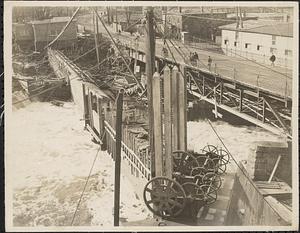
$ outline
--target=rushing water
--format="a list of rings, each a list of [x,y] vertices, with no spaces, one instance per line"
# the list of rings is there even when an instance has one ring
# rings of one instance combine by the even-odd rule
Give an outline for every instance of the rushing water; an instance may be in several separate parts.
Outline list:
[[[6,164],[9,164],[7,173],[13,197],[13,226],[70,226],[75,209],[99,146],[91,141],[91,135],[83,129],[84,125],[80,119],[82,115],[76,112],[76,106],[71,103],[65,103],[63,107],[59,107],[46,103],[33,103],[14,112],[9,120],[10,125],[8,138],[10,142],[6,148]],[[79,208],[74,221],[74,226],[113,226],[113,203],[114,163],[106,152],[100,151]],[[121,221],[132,221],[146,218],[149,214],[148,210],[136,196],[130,183],[126,177],[121,176],[121,208],[120,213]]]
[[[76,106],[71,103],[65,103],[63,107],[54,106],[49,103],[31,103],[26,107],[13,112],[10,123],[6,159],[8,163],[8,176],[12,186],[13,202],[13,220],[14,226],[66,226],[70,224],[88,174],[99,146],[91,142],[91,137],[88,132],[83,130],[83,123],[80,119],[81,115],[76,110]],[[82,225],[113,226],[112,210],[113,206],[113,174],[114,168],[113,162],[107,153],[100,151],[93,170],[79,209],[73,225]],[[278,141],[282,140],[277,136],[258,128],[251,126],[234,126],[222,121],[216,121],[212,124],[228,148],[238,161],[246,159],[249,154],[249,149],[255,141],[265,140]],[[126,177],[122,176],[121,185],[121,221],[132,221],[151,216],[142,201],[137,198],[130,183]],[[222,145],[206,120],[202,120],[188,122],[187,128],[188,148],[198,152],[207,144],[218,146]]]

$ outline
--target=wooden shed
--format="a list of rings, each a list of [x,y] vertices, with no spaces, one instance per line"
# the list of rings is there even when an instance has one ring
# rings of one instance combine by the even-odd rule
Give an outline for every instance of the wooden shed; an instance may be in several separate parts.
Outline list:
[[[57,37],[57,36],[65,26],[68,22],[70,19],[70,17],[53,17],[55,18],[36,21],[31,21],[31,22],[33,29],[35,49],[40,50],[50,42]],[[77,34],[77,24],[76,19],[73,19],[72,21],[66,30],[58,40],[57,42],[57,46],[60,47],[64,47],[64,48],[72,46],[76,42]]]

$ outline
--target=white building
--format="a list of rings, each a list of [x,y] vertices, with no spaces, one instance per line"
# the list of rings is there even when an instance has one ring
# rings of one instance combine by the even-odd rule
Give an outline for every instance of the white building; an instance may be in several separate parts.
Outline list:
[[[221,46],[224,53],[229,56],[245,57],[265,64],[270,64],[269,58],[273,53],[276,57],[275,66],[279,66],[292,68],[293,56],[293,23],[285,23],[270,21],[249,20],[243,22],[243,27],[236,28],[237,24],[236,23],[218,27],[222,30],[222,41]]]

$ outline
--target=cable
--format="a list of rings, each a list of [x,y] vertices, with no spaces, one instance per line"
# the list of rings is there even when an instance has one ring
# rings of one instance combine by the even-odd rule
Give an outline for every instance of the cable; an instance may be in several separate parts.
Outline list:
[[[122,52],[117,45],[115,41],[107,28],[102,19],[99,15],[97,11],[94,9],[95,12],[98,18],[107,32],[109,34],[110,38],[118,50],[127,68],[131,74],[138,85],[142,91],[144,90],[143,86],[141,84],[134,74],[131,70],[124,57]]]
[[[217,137],[224,147],[227,152],[235,163],[240,170],[247,179],[248,181],[249,179],[250,183],[255,189],[258,193],[260,193],[259,189],[248,176],[245,172],[243,168],[241,168],[241,167],[230,152],[223,141],[218,134],[212,124],[210,120],[208,118],[207,120],[213,131]],[[265,200],[264,196],[262,196],[263,199],[275,213],[279,216],[280,216],[277,212],[271,205],[270,203]]]
[[[87,72],[96,68],[97,67],[98,67],[106,61],[110,59],[110,58],[114,56],[114,54],[112,55],[108,57],[107,57],[100,62],[101,63],[94,65],[96,66],[93,66],[90,68],[86,70],[83,70]]]
[[[46,46],[43,48],[45,49],[49,47],[56,42],[59,38],[65,31],[68,27],[78,12],[80,8],[79,6],[73,14],[69,21],[67,23],[62,30],[53,41],[52,41]]]
[[[79,207],[84,193],[86,188],[92,172],[95,162],[98,156],[98,154],[101,148],[101,146],[99,146],[99,147],[96,154],[94,158],[94,160],[91,167],[87,178],[83,189],[79,200],[78,202],[74,213],[73,216],[71,223],[71,227],[73,224],[74,220],[76,216],[77,211]]]

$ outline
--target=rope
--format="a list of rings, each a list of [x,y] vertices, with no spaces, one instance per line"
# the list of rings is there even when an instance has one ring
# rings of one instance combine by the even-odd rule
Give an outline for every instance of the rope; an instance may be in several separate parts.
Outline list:
[[[217,137],[224,147],[226,151],[230,156],[234,162],[237,166],[247,179],[247,180],[251,181],[249,183],[253,186],[258,193],[260,193],[260,191],[258,187],[256,187],[256,186],[251,179],[251,178],[248,177],[248,174],[245,173],[244,169],[240,166],[236,160],[230,152],[221,138],[213,126],[210,120],[208,118],[207,120],[213,131]],[[266,201],[264,197],[263,198],[263,199],[276,214],[280,217],[280,216],[274,208],[272,207],[270,203]]]
[[[87,178],[83,189],[79,200],[78,202],[74,213],[73,216],[71,223],[71,227],[73,225],[75,217],[81,202],[83,196],[89,180],[94,166],[96,160],[98,156],[99,152],[101,148],[101,146],[99,146],[99,147],[96,154],[94,158],[94,160],[91,167]]]

